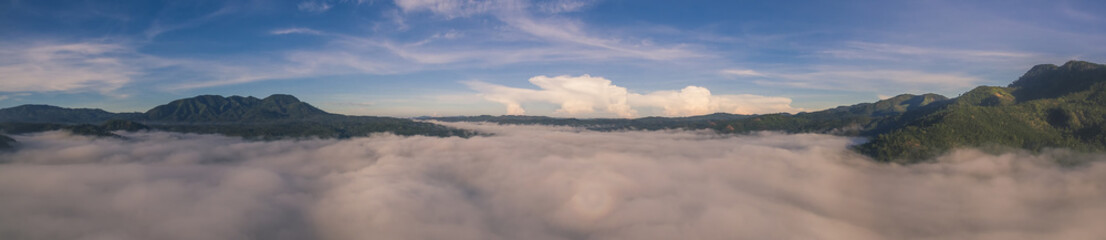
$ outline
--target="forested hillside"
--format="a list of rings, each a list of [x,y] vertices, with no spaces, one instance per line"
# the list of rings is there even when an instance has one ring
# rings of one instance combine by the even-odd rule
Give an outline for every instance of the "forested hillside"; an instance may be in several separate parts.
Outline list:
[[[872,103],[864,103],[819,111],[794,114],[735,115],[723,113],[686,117],[651,117],[632,119],[585,119],[532,116],[486,116],[421,118],[449,122],[491,122],[505,124],[537,124],[581,127],[600,131],[678,129],[712,129],[718,132],[740,134],[758,131],[778,131],[792,133],[817,133],[867,137],[871,140],[855,148],[859,151],[881,161],[909,163],[928,159],[954,148],[965,147],[1013,147],[1036,151],[1048,148],[1065,148],[1083,151],[1106,151],[1106,65],[1071,60],[1062,66],[1037,65],[1007,87],[981,86],[952,99],[936,94],[904,94]],[[133,131],[151,129],[167,131],[220,134],[258,139],[300,138],[304,137],[345,138],[387,132],[403,135],[470,136],[476,133],[435,124],[389,117],[348,116],[328,113],[289,95],[276,94],[262,99],[252,97],[203,95],[174,101],[142,113],[112,113],[97,109],[73,109],[42,105],[26,105],[0,110],[0,133],[15,134],[54,130],[67,130],[77,134],[97,136],[116,136],[111,132],[120,130]],[[10,138],[4,137],[0,139],[0,148],[9,148],[14,144]]]

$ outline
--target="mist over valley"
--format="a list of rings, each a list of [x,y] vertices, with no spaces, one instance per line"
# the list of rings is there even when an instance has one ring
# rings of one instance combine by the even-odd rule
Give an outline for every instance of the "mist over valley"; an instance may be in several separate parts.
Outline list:
[[[1106,67],[1106,1],[1086,0],[1045,1],[957,0],[895,1],[411,0],[124,0],[120,1],[0,0],[0,240],[246,240],[396,240],[841,239],[1092,240],[1106,237]]]
[[[471,138],[379,135],[341,140],[334,139],[249,141],[234,137],[154,131],[120,132],[126,139],[88,137],[57,131],[15,136],[22,149],[0,155],[0,210],[8,215],[0,221],[0,236],[6,239],[358,239],[367,237],[389,239],[622,239],[845,238],[852,239],[1036,239],[1043,238],[1090,239],[1105,233],[1095,226],[1106,216],[1106,167],[1103,155],[1054,150],[1037,153],[1014,151],[995,154],[973,149],[958,149],[925,164],[902,165],[878,163],[849,149],[859,139],[817,134],[785,134],[721,135],[708,131],[671,130],[598,132],[575,128],[464,123],[449,126],[495,133]]]

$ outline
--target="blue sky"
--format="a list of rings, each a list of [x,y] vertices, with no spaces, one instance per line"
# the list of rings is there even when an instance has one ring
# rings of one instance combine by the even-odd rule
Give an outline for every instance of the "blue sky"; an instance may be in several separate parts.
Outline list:
[[[544,1],[498,0],[489,1],[461,0],[137,1],[39,1],[7,0],[0,3],[0,108],[32,103],[76,107],[94,107],[114,111],[143,111],[172,100],[202,94],[267,96],[287,92],[328,111],[347,114],[392,116],[508,114],[596,117],[681,116],[715,112],[756,113],[808,111],[878,99],[903,93],[938,93],[953,97],[978,85],[1006,85],[1037,63],[1061,64],[1072,59],[1106,63],[1106,1],[696,1],[562,0]]]

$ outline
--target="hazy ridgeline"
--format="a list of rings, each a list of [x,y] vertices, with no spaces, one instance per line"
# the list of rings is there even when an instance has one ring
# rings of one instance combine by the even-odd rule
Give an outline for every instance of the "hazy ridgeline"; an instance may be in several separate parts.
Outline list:
[[[857,139],[816,134],[726,136],[703,131],[666,131],[598,132],[556,127],[449,124],[496,134],[469,138],[380,135],[345,140],[249,141],[224,136],[155,132],[124,133],[129,139],[81,137],[58,131],[14,137],[22,144],[18,151],[0,154],[0,239],[1094,239],[1106,235],[1106,164],[1103,156],[1053,150],[1038,154],[1011,152],[996,155],[970,149],[957,150],[938,158],[936,162],[905,166],[877,163],[848,149]],[[1056,161],[1080,163],[1063,165]]]

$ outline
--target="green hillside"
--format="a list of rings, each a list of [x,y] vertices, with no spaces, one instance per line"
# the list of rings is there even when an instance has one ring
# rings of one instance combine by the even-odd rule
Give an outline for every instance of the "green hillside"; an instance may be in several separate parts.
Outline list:
[[[1106,135],[1103,131],[1106,120],[1106,66],[1087,62],[1071,61],[1062,66],[1038,65],[1008,87],[978,87],[935,109],[920,113],[918,117],[909,119],[891,131],[874,136],[871,141],[858,147],[860,151],[881,161],[914,162],[930,158],[953,148],[1002,146],[1022,148],[1035,151],[1047,148],[1068,148],[1078,150],[1106,150]]]

